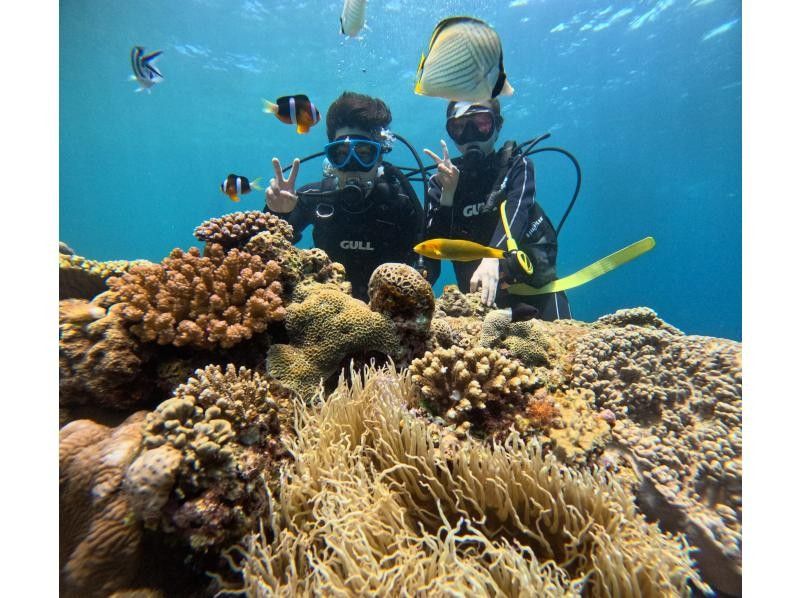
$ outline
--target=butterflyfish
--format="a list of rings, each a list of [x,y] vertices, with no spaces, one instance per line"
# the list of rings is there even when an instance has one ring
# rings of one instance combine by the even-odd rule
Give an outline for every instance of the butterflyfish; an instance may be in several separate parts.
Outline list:
[[[222,192],[229,196],[235,202],[240,202],[240,196],[248,193],[254,189],[260,191],[264,189],[257,185],[261,178],[258,178],[251,182],[246,177],[233,174],[229,174],[220,186]]]
[[[134,46],[131,51],[131,67],[134,73],[130,76],[130,80],[138,82],[139,86],[135,91],[139,92],[146,89],[150,94],[150,89],[157,83],[161,82],[164,78],[153,62],[162,55],[163,51],[156,51],[149,54],[145,55],[143,46]]]
[[[320,121],[321,115],[315,106],[306,95],[282,96],[273,103],[267,100],[263,100],[263,112],[268,114],[272,113],[282,122],[287,124],[296,125],[296,129],[297,133],[302,134],[308,133],[311,127]]]
[[[354,38],[365,25],[365,20],[366,0],[344,0],[343,9],[340,18],[340,33]]]
[[[418,95],[434,96],[456,101],[482,102],[501,95],[511,95],[514,90],[508,81],[504,70],[501,40],[497,32],[483,20],[467,16],[445,18],[437,24],[430,39],[427,56],[423,54],[418,66],[414,91]]]

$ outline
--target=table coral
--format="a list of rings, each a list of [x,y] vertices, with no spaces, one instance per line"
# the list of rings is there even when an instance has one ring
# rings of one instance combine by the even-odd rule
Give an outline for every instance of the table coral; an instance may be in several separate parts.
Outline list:
[[[390,319],[386,316],[373,311],[364,303],[328,285],[321,285],[316,291],[307,295],[302,302],[290,304],[287,310],[285,325],[290,344],[275,344],[270,347],[267,357],[267,372],[305,397],[312,395],[321,381],[336,373],[351,356],[365,358],[375,353],[396,358],[401,350],[396,331]]]
[[[121,306],[113,306],[107,311],[98,305],[84,300],[64,300],[59,303],[59,402],[62,407],[87,403],[118,409],[127,409],[145,403],[153,391],[154,384],[140,374],[149,357],[149,352],[128,332],[120,312]]]
[[[437,349],[412,362],[410,369],[412,382],[418,391],[419,402],[434,415],[444,418],[445,422],[456,425],[458,433],[471,430],[480,434],[490,434],[508,429],[514,421],[514,415],[524,410],[532,397],[531,393],[541,384],[530,371],[517,361],[506,357],[496,351],[482,347],[466,350],[456,346],[449,349]]]
[[[142,428],[145,412],[138,412],[113,429],[85,420],[72,421],[60,430],[59,460],[60,496],[59,502],[61,591],[66,596],[104,596],[127,587],[135,575],[142,546],[142,529],[133,519],[128,497],[122,490],[125,471],[140,450],[142,439]]]
[[[161,404],[147,416],[144,434],[144,450],[128,469],[124,486],[134,511],[147,527],[178,535],[193,550],[201,553],[219,549],[239,539],[250,529],[265,507],[265,484],[286,454],[282,444],[279,406],[272,396],[272,381],[244,368],[238,370],[230,363],[225,370],[218,366],[208,366],[175,391],[174,396]]]
[[[615,417],[613,436],[640,475],[642,482],[639,493],[643,508],[667,528],[686,532],[692,544],[701,548],[697,559],[706,580],[727,593],[741,593],[741,487],[742,481],[741,448],[741,344],[723,339],[675,334],[667,327],[627,325],[623,328],[600,329],[579,340],[574,360],[572,386],[593,390],[598,408],[611,410]]]
[[[113,300],[123,305],[121,313],[132,333],[144,341],[210,350],[216,347],[228,348],[265,330],[270,322],[282,320],[285,314],[281,297],[280,268],[275,262],[263,262],[261,258],[236,249],[225,252],[221,245],[213,244],[207,247],[206,256],[201,257],[198,248],[191,248],[187,253],[175,248],[159,265],[136,266],[121,277],[111,277],[108,282]]]
[[[259,211],[240,211],[207,220],[197,227],[194,231],[194,236],[199,240],[211,244],[220,244],[224,249],[241,248],[254,236],[265,231],[291,241],[293,234],[293,227],[284,220],[275,215]]]

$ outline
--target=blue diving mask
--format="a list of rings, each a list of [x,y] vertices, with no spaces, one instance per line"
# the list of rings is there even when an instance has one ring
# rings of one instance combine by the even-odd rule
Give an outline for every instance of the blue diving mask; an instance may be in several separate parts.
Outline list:
[[[343,171],[357,171],[368,172],[375,166],[381,154],[382,145],[366,137],[358,135],[349,135],[337,139],[324,146],[325,155],[334,168]]]

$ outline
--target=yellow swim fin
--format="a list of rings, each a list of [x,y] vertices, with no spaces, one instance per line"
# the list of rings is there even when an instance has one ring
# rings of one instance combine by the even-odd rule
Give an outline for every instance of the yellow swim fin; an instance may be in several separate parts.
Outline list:
[[[653,237],[647,237],[593,263],[586,267],[564,278],[555,280],[540,288],[535,288],[523,283],[512,284],[508,288],[508,292],[515,295],[523,295],[527,296],[551,293],[578,287],[591,281],[644,254],[655,246],[655,241]]]

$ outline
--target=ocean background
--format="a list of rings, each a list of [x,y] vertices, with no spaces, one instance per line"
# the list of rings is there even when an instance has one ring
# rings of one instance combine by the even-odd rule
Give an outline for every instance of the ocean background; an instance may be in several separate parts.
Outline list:
[[[526,140],[548,131],[553,135],[543,145],[564,147],[580,160],[584,186],[559,238],[558,274],[562,277],[644,236],[653,235],[658,243],[652,252],[593,282],[568,293],[574,317],[587,321],[625,307],[648,306],[686,333],[742,339],[741,80],[741,2],[726,0],[671,0],[624,2],[573,0],[452,1],[374,0],[367,5],[367,25],[360,39],[346,39],[337,28],[343,1],[142,0],[122,3],[97,0],[62,0],[60,7],[60,100],[59,237],[83,256],[96,260],[144,258],[159,262],[172,248],[198,245],[191,232],[203,220],[237,210],[262,209],[265,195],[257,190],[235,205],[218,188],[228,172],[269,180],[273,155],[285,162],[320,150],[326,141],[324,121],[303,136],[261,111],[261,98],[306,93],[322,111],[345,89],[382,97],[393,111],[392,128],[412,142],[420,153],[425,146],[437,152],[444,131],[445,100],[413,95],[415,68],[438,20],[461,13],[485,19],[497,29],[503,41],[505,67],[516,94],[501,99],[505,123],[500,139]],[[575,170],[565,156],[551,153],[536,155],[537,199],[556,225],[574,190]],[[132,45],[165,52],[157,63],[166,80],[148,92],[134,93],[129,55]],[[302,165],[298,184],[320,179],[320,159]],[[395,164],[414,165],[410,153],[400,145],[386,158]],[[434,290],[455,281],[448,264]],[[310,228],[302,244],[309,247]]]

